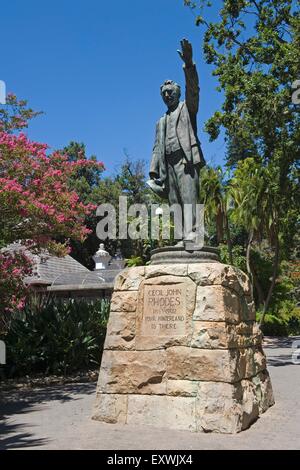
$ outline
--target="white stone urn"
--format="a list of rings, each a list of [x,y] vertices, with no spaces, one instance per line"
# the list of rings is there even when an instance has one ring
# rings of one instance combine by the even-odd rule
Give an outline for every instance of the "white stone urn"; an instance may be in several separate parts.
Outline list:
[[[103,243],[101,243],[98,250],[93,257],[94,263],[95,261],[95,266],[94,270],[96,271],[101,270],[108,269],[108,265],[111,259],[111,255],[106,251]]]

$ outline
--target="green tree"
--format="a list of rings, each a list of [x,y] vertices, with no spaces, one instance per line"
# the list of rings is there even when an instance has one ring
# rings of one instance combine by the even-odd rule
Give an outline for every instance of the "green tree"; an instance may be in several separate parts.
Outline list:
[[[41,114],[41,111],[35,111],[27,105],[27,100],[19,100],[14,93],[9,93],[6,98],[6,104],[0,107],[0,132],[13,133],[17,131],[28,127],[28,124],[31,119]]]
[[[232,221],[243,226],[247,230],[248,238],[246,254],[247,270],[258,291],[260,302],[263,298],[263,309],[262,322],[270,304],[275,285],[279,272],[279,264],[284,255],[283,248],[291,237],[291,226],[294,227],[292,239],[297,232],[297,217],[295,209],[296,200],[294,196],[297,189],[293,185],[293,179],[289,178],[287,190],[290,194],[290,202],[283,208],[280,196],[280,169],[273,161],[265,166],[249,158],[239,162],[229,185],[229,196],[232,200],[233,206],[231,215]],[[273,253],[273,257],[271,281],[268,287],[266,295],[263,296],[256,273],[255,266],[251,265],[251,249],[254,241],[260,243],[266,240]]]
[[[129,155],[125,154],[125,160],[121,167],[120,172],[116,177],[115,180],[119,185],[124,196],[125,194],[128,198],[128,204],[141,203],[145,203],[149,201],[149,192],[146,186],[145,169],[145,161],[141,160],[141,159],[134,161],[130,159]]]
[[[133,204],[143,204],[147,205],[154,201],[154,197],[146,185],[145,166],[146,166],[145,161],[139,159],[135,161],[131,160],[129,155],[125,153],[125,160],[121,167],[120,171],[115,178],[116,183],[120,189],[120,195],[127,197],[127,201],[128,207]],[[149,258],[150,251],[152,247],[151,240],[144,240],[140,239],[134,240],[128,239],[121,242],[121,249],[125,257],[133,260],[133,264],[144,264]]]
[[[264,314],[268,309],[278,274],[279,261],[284,256],[288,258],[299,224],[299,175],[300,121],[299,109],[292,102],[293,82],[299,78],[300,62],[300,20],[299,1],[285,0],[224,0],[217,22],[206,22],[206,14],[209,2],[202,0],[196,2],[185,0],[185,5],[193,9],[200,7],[200,14],[196,19],[196,24],[204,28],[204,37],[203,48],[207,63],[213,65],[213,73],[219,80],[219,91],[223,91],[224,99],[221,110],[216,111],[206,124],[206,129],[212,140],[216,139],[223,127],[228,143],[227,165],[232,169],[242,160],[246,163],[238,166],[232,182],[231,195],[235,202],[234,219],[243,225],[248,232],[247,255],[247,270],[251,273],[250,258],[251,249],[254,239],[261,240],[265,238],[273,252],[273,264],[272,275],[264,302]]]
[[[87,158],[85,144],[72,141],[68,145],[61,150],[62,153],[68,156],[68,162],[76,162],[81,161],[82,165],[72,177],[71,183],[83,202],[90,202],[91,198],[91,194],[100,183],[103,171],[105,170],[103,162],[97,162],[97,158],[94,154]],[[98,166],[93,167],[86,165],[86,162],[96,162]]]
[[[113,176],[102,178],[104,167],[98,169],[83,168],[74,176],[70,182],[71,187],[75,189],[80,196],[81,201],[94,204],[97,206],[104,203],[109,203],[113,205],[116,211],[117,225],[118,227],[119,211],[119,196],[126,196],[128,207],[132,204],[149,202],[152,196],[146,187],[145,166],[145,162],[141,160],[133,161],[126,153],[124,160],[118,172]],[[129,258],[133,257],[140,260],[140,262],[145,262],[149,256],[149,242],[141,240],[112,240],[108,239],[104,240],[99,240],[96,233],[96,227],[99,220],[95,212],[87,217],[86,224],[91,232],[83,243],[75,240],[71,240],[72,254],[77,260],[92,270],[94,266],[92,257],[99,246],[99,242],[104,242],[107,249],[113,256],[117,250],[121,250],[124,257]],[[70,162],[98,161],[95,156],[87,157],[84,144],[75,142],[72,142],[62,150],[67,155]]]
[[[103,162],[98,162],[95,155],[88,157],[86,154],[86,148],[84,144],[78,142],[72,141],[60,151],[67,156],[69,162],[75,164],[81,163],[81,165],[72,176],[69,181],[70,187],[78,194],[80,202],[87,204],[90,203],[97,205],[104,201],[99,196],[98,188],[102,181],[102,175],[105,168]],[[85,224],[89,228],[90,232],[86,239],[82,242],[74,239],[70,239],[71,253],[74,258],[87,267],[92,269],[94,265],[91,258],[99,247],[99,241],[97,238],[95,229],[96,229],[97,220],[95,210],[86,216]],[[92,166],[88,163],[97,162],[96,166]]]
[[[213,74],[219,79],[219,90],[224,90],[224,101],[221,111],[216,111],[205,127],[214,140],[224,126],[228,138],[238,141],[240,148],[244,141],[264,160],[275,159],[284,159],[285,163],[281,168],[282,176],[286,175],[291,165],[296,161],[299,150],[300,137],[299,124],[299,111],[291,100],[293,82],[299,78],[300,60],[299,52],[300,42],[300,22],[299,1],[285,0],[225,0],[219,13],[221,21],[208,23],[203,16],[197,16],[196,23],[205,27],[203,47],[207,63],[214,66]],[[199,2],[204,16],[207,2],[203,0]],[[185,4],[195,8],[197,3],[185,0]]]
[[[222,170],[219,166],[215,169],[210,167],[204,167],[201,171],[201,199],[205,207],[205,221],[208,226],[213,220],[216,230],[217,244],[221,243],[224,239],[224,234],[225,234],[230,264],[233,264],[232,246],[229,222],[226,185],[224,182],[224,175]]]

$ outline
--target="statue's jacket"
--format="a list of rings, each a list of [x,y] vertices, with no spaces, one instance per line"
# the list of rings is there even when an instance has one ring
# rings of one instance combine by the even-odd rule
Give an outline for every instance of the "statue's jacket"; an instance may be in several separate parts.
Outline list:
[[[177,117],[176,132],[184,157],[189,164],[204,166],[205,162],[199,141],[197,135],[197,123],[196,119],[199,103],[199,83],[197,71],[195,65],[188,67],[184,66],[186,85],[185,101],[179,103],[179,112]],[[150,177],[159,180],[164,186],[167,182],[167,171],[165,151],[166,127],[166,122],[167,116],[165,113],[156,124],[156,131],[155,140],[150,167]]]

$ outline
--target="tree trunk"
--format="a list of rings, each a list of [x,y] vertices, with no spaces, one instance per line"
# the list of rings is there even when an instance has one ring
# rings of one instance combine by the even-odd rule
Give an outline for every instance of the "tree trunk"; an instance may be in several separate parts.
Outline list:
[[[224,223],[223,219],[224,215],[221,209],[219,207],[216,216],[216,230],[217,240],[218,246],[221,241],[222,241],[223,237],[223,233]]]
[[[269,307],[269,306],[273,292],[275,285],[278,273],[279,257],[279,244],[278,235],[276,235],[275,246],[275,252],[273,266],[272,280],[269,289],[266,300],[265,299],[264,306],[262,316],[260,321],[260,325],[261,327],[264,321],[265,315]]]
[[[228,252],[229,256],[229,261],[232,266],[233,264],[233,256],[232,247],[230,229],[227,215],[225,212],[224,216],[225,220],[225,231],[226,235]]]
[[[258,276],[254,267],[252,263],[251,265],[251,270],[253,278],[253,282],[257,293],[258,301],[258,306],[264,305],[264,297],[262,288],[259,281]]]

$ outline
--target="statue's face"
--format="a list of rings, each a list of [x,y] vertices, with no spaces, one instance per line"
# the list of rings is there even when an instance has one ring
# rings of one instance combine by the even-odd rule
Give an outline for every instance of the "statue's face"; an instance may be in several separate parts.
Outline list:
[[[179,102],[180,94],[178,88],[171,85],[167,85],[162,88],[161,94],[164,102],[168,108],[173,108],[177,106]]]

